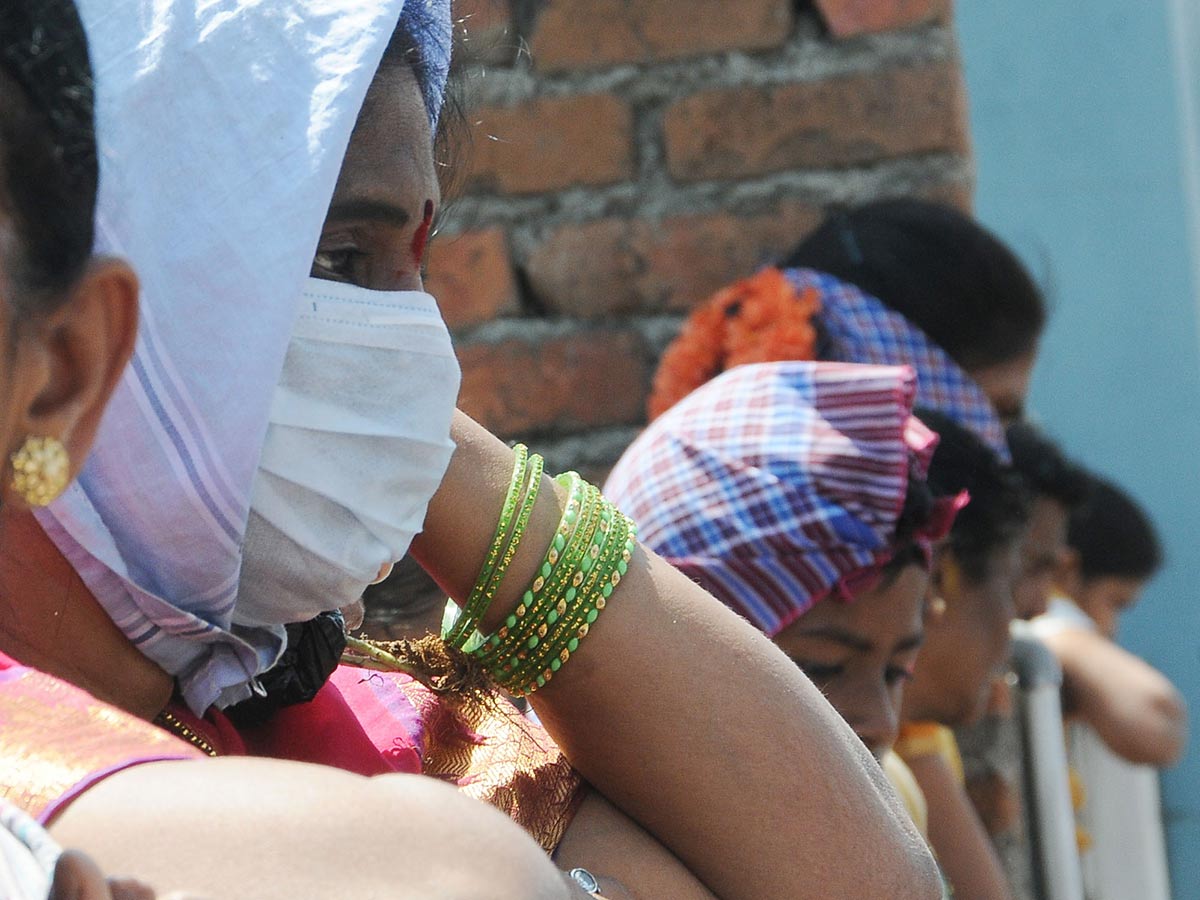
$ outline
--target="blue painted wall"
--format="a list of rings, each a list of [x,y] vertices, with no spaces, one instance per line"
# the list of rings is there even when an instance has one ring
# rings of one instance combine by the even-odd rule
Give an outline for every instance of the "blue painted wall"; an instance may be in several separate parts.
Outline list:
[[[977,210],[981,219],[1013,244],[1048,287],[1055,309],[1035,379],[1031,409],[1074,455],[1125,484],[1150,507],[1166,539],[1169,565],[1123,628],[1122,641],[1168,674],[1189,698],[1194,716],[1200,720],[1200,329],[1194,248],[1189,242],[1188,160],[1182,82],[1172,41],[1184,36],[1200,48],[1200,34],[1184,34],[1167,0],[1011,0],[1005,4],[976,2],[958,3],[959,30],[970,93],[978,172]],[[1200,730],[1184,762],[1163,779],[1175,896],[1200,895]]]

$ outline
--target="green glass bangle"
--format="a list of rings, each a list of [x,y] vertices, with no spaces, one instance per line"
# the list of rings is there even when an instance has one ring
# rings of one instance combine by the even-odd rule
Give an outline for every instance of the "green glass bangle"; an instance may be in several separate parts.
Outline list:
[[[461,613],[442,637],[447,644],[460,647],[466,642],[480,619],[485,613],[490,600],[486,595],[487,588],[492,582],[495,569],[506,544],[510,544],[514,512],[525,488],[529,459],[528,447],[518,443],[514,448],[514,466],[508,490],[505,498],[492,542],[475,583],[462,607]]]
[[[597,561],[594,576],[588,580],[571,615],[564,620],[541,663],[540,670],[535,669],[523,685],[517,687],[515,693],[524,696],[546,685],[578,649],[581,642],[589,633],[627,569],[636,543],[636,528],[631,521],[609,504],[612,519],[611,530],[605,552]]]
[[[558,616],[563,607],[563,596],[569,594],[574,587],[572,580],[577,574],[600,520],[600,505],[594,501],[600,494],[592,486],[584,484],[581,517],[557,565],[551,566],[550,573],[539,587],[547,568],[543,569],[531,588],[537,601],[523,611],[521,606],[517,606],[516,615],[520,621],[500,646],[493,648],[490,662],[494,674],[500,684],[520,683],[531,659],[540,655],[539,645],[546,634],[546,619]]]
[[[510,638],[514,642],[529,626],[533,616],[537,615],[543,589],[547,580],[541,573],[546,565],[544,561],[537,575],[514,609],[494,632],[486,638],[483,644],[475,651],[475,655],[485,666],[508,654]],[[557,480],[561,484],[570,483],[568,501],[551,546],[552,550],[562,551],[569,542],[570,537],[580,520],[582,494],[580,485],[568,482],[561,476]]]
[[[582,504],[584,512],[558,564],[547,579],[540,592],[540,601],[525,619],[519,632],[510,633],[506,641],[494,650],[492,666],[494,677],[503,686],[518,685],[526,681],[528,668],[544,653],[541,644],[548,634],[548,620],[556,618],[564,607],[563,596],[569,596],[576,588],[575,581],[599,526],[601,509],[598,490],[585,483],[583,487],[585,494]]]
[[[572,579],[572,587],[566,591],[553,615],[547,617],[544,627],[545,640],[539,644],[537,654],[533,654],[522,669],[525,692],[539,676],[551,671],[552,661],[558,655],[586,617],[598,592],[597,585],[602,581],[613,557],[619,554],[625,538],[620,521],[614,517],[614,510],[607,503],[600,501],[600,522],[579,570]]]
[[[555,655],[551,656],[547,667],[526,688],[525,695],[547,684],[577,650],[590,631],[626,572],[636,545],[636,526],[624,516],[618,513],[624,540],[613,540],[617,551],[613,558],[606,560],[606,574],[597,585],[598,590],[581,607],[578,615],[563,631],[563,639]]]
[[[569,488],[568,501],[551,546],[533,581],[514,610],[476,652],[476,656],[486,667],[509,655],[511,650],[528,637],[535,627],[542,607],[557,588],[559,582],[570,565],[575,554],[575,534],[582,528],[587,528],[591,513],[587,503],[587,485],[575,472],[558,476],[556,482]]]
[[[515,556],[528,525],[539,494],[543,473],[544,461],[541,456],[534,454],[530,459],[528,474],[529,481],[521,507],[512,530],[511,536],[502,558],[496,566],[488,582],[480,591],[480,597],[476,604],[477,615],[473,622],[467,644],[481,645],[483,640],[477,629],[478,623],[490,608],[501,585],[508,568]]]

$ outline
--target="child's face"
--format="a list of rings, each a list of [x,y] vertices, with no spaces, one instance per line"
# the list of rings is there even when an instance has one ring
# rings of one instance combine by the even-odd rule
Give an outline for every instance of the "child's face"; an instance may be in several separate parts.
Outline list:
[[[1127,610],[1139,600],[1146,584],[1146,580],[1114,576],[1101,576],[1083,581],[1074,599],[1077,605],[1095,621],[1101,632],[1111,639],[1115,637],[1120,614]]]
[[[911,676],[924,635],[923,614],[929,575],[922,566],[914,564],[903,568],[894,578],[858,595],[850,602],[832,598],[817,603],[810,611],[775,637],[775,643],[801,667],[877,758],[895,742],[904,685]]]
[[[1051,497],[1039,496],[1035,501],[1031,518],[1022,546],[1022,569],[1015,588],[1015,600],[1018,619],[1030,619],[1045,612],[1054,588],[1054,582],[1067,546],[1068,510]]]
[[[906,720],[939,722],[947,725],[962,725],[976,721],[984,713],[993,680],[1005,669],[1009,655],[1009,627],[1015,615],[1014,586],[1021,567],[1020,539],[992,550],[984,580],[975,583],[964,576],[948,549],[943,549],[936,564],[939,573],[934,590],[945,600],[945,614],[930,625],[926,644],[918,661],[913,684],[906,699],[904,714]]]

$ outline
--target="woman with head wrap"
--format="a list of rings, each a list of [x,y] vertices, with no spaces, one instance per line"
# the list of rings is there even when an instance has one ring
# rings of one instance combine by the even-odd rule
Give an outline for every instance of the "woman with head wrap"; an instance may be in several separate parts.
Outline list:
[[[916,200],[881,200],[850,211],[838,211],[785,258],[781,264],[719,294],[693,314],[664,359],[650,404],[652,417],[719,371],[745,359],[739,350],[738,334],[768,330],[780,346],[821,359],[914,367],[918,376],[917,406],[942,412],[977,434],[1006,461],[1008,457],[1002,425],[1020,417],[1046,313],[1042,294],[1013,252],[971,218],[953,208]],[[763,340],[756,337],[751,346],[765,349]]]
[[[333,770],[267,760],[210,760],[190,744],[0,652],[0,796],[52,824],[57,839],[86,849],[107,869],[131,871],[160,888],[186,888],[204,896],[317,897],[369,896],[551,898],[575,897],[531,839],[497,813],[425,778],[399,775],[370,780]],[[28,506],[63,488],[86,455],[96,423],[133,346],[137,286],[127,265],[90,255],[96,183],[90,67],[81,24],[70,0],[11,0],[0,12],[0,427],[0,446],[17,449],[0,486],[0,536],[7,582],[1,627],[9,653],[46,659],[45,642],[21,642],[53,629],[74,637],[57,660],[84,681],[101,651],[121,648],[112,625],[74,595],[58,597],[49,622],[26,604],[29,588],[54,572],[54,556],[11,552],[14,546],[30,550]],[[105,883],[95,866],[74,853],[60,855],[57,843],[14,806],[0,800],[0,896],[44,897],[53,871],[50,897],[144,899],[153,893],[124,879]],[[454,840],[469,844],[474,862],[489,873],[486,886],[463,871]],[[411,855],[400,866],[393,849],[399,841]]]
[[[944,532],[963,498],[932,502],[923,475],[937,438],[910,414],[916,382],[911,369],[803,362],[777,362],[736,366],[689,395],[652,423],[616,465],[605,489],[636,520],[646,544],[765,633],[814,680],[875,756],[884,759],[896,737],[902,696],[923,640],[924,603],[934,540]]]
[[[960,724],[980,715],[993,676],[1007,660],[1008,625],[1014,615],[1012,581],[1016,576],[1016,552],[1023,538],[1026,512],[1017,477],[997,461],[1002,444],[987,445],[968,427],[973,422],[982,434],[1003,435],[986,401],[973,401],[966,378],[943,355],[922,354],[925,371],[940,374],[921,383],[959,386],[938,396],[952,414],[927,414],[946,443],[935,452],[929,482],[935,496],[971,495],[972,501],[956,520],[949,542],[933,559],[934,610],[928,621],[928,638],[913,670],[914,678],[904,698],[904,726],[897,749],[908,760],[920,756],[921,774],[928,775],[930,748],[945,748],[957,760],[952,733],[940,723]],[[814,285],[798,293],[791,279],[796,273],[768,269],[716,296],[690,318],[681,337],[662,360],[650,411],[668,408],[667,418],[679,407],[695,408],[692,398],[676,401],[680,392],[718,371],[765,360],[810,359],[817,354],[821,329],[813,318],[827,298]],[[1007,890],[1001,869],[959,782],[944,783],[926,778],[917,789],[917,816],[927,806],[933,846],[960,894],[979,890],[978,896],[1003,896]],[[628,470],[619,465],[608,488],[618,497],[628,490]],[[947,835],[960,839],[956,848],[947,844]]]
[[[132,362],[102,423],[98,448],[78,482],[32,520],[10,504],[1,577],[7,602],[31,616],[0,633],[6,647],[205,747],[270,748],[368,773],[420,766],[425,715],[456,712],[396,677],[344,670],[308,704],[267,710],[255,728],[236,728],[216,707],[251,695],[284,648],[285,627],[347,604],[426,527],[412,551],[454,597],[471,599],[483,561],[487,591],[466,622],[494,640],[473,651],[499,674],[510,667],[535,689],[518,638],[525,594],[543,591],[539,568],[580,576],[590,607],[555,593],[570,614],[555,628],[553,602],[537,609],[548,649],[568,637],[569,666],[547,665],[533,704],[579,770],[675,854],[682,866],[626,822],[614,833],[611,817],[578,818],[592,833],[560,847],[559,860],[587,850],[637,876],[636,888],[677,887],[676,896],[927,895],[932,874],[927,857],[851,735],[809,682],[750,629],[652,555],[622,551],[625,520],[575,479],[554,484],[475,425],[459,418],[448,433],[458,372],[433,301],[419,291],[418,265],[437,202],[430,137],[448,45],[448,9],[441,3],[206,5],[89,1],[81,4],[97,58],[102,159],[98,246],[130,255],[143,278],[143,324]],[[39,507],[59,491],[51,476],[66,460],[43,442],[13,489]],[[562,823],[574,788],[556,776],[553,798],[517,764],[519,812],[542,798]],[[70,422],[31,419],[31,404],[10,437],[17,447],[32,426],[72,451]],[[387,52],[402,5],[410,33],[430,35],[412,52]],[[681,696],[697,709],[728,708],[723,719],[679,714]],[[37,580],[17,577],[18,563],[36,557],[45,562]],[[507,489],[520,515],[503,514],[495,545],[488,523],[506,506]],[[819,823],[789,812],[796,797],[822,812]],[[495,748],[485,735],[466,733],[459,746]],[[317,626],[314,657],[334,646]],[[715,659],[704,652],[714,638],[731,653]],[[36,623],[61,610],[53,636]],[[431,13],[432,31],[421,31],[415,12]],[[538,746],[553,774],[558,751]],[[779,747],[794,761],[780,768]]]
[[[1028,499],[1017,473],[999,463],[994,453],[974,434],[945,415],[922,411],[918,414],[941,438],[929,468],[929,485],[936,495],[969,491],[972,501],[958,516],[933,566],[931,610],[926,640],[904,699],[903,722],[896,750],[915,774],[927,801],[931,844],[958,897],[1007,898],[1011,893],[998,857],[965,791],[963,764],[951,727],[972,724],[984,714],[993,685],[1008,667],[1009,627],[1016,614],[1014,587],[1028,520]]]

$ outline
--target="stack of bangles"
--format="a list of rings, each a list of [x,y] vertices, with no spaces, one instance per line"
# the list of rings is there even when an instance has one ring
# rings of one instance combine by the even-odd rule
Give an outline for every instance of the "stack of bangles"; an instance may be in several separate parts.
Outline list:
[[[448,616],[441,635],[447,644],[474,655],[496,684],[514,696],[526,696],[548,683],[576,651],[626,573],[636,542],[636,525],[602,496],[599,490],[571,471],[554,479],[568,491],[568,501],[555,535],[533,582],[496,632],[486,636],[479,634],[478,625],[492,603],[528,526],[542,481],[544,466],[542,458],[517,444],[513,474],[496,532],[475,584],[457,616]]]

